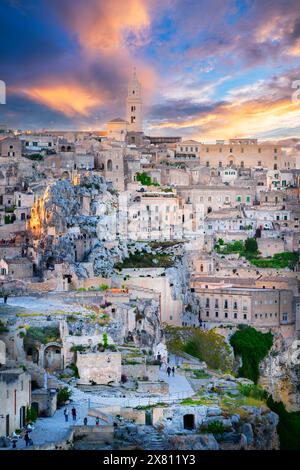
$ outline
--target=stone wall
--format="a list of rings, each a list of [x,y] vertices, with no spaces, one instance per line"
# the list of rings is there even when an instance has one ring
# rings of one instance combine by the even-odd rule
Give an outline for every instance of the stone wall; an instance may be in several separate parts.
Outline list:
[[[32,392],[32,396],[31,401],[38,404],[38,415],[44,417],[49,417],[53,416],[57,408],[57,393],[53,389],[53,391],[45,389],[37,389]]]
[[[77,353],[77,365],[80,378],[77,384],[90,384],[93,382],[104,385],[110,383],[110,382],[119,383],[121,379],[121,354],[117,352],[101,352],[97,353]]]
[[[138,387],[137,391],[140,392],[148,394],[160,394],[164,395],[169,394],[169,387],[168,383],[164,382],[155,382],[145,381],[141,381],[138,383]]]

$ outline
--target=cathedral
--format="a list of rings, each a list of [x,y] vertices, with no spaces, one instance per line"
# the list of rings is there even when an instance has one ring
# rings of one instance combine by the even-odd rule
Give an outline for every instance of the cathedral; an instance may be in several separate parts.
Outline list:
[[[141,86],[136,73],[136,69],[134,68],[132,76],[128,84],[128,92],[126,102],[126,120],[119,117],[111,120],[107,124],[107,137],[112,140],[121,141],[125,141],[129,134],[133,142],[136,135],[142,135],[143,131],[142,97]]]

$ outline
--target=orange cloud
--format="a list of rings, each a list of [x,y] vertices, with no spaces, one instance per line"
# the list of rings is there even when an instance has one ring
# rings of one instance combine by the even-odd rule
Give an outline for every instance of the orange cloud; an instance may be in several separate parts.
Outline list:
[[[113,49],[117,49],[125,45],[126,35],[130,34],[134,35],[130,39],[134,44],[138,45],[144,42],[146,30],[150,24],[150,20],[147,0],[128,0],[124,1],[116,0],[111,0],[104,2],[101,0],[93,0],[88,9],[85,2],[69,11],[69,20],[71,29],[78,35],[80,43],[87,49],[107,51],[108,52]]]
[[[247,101],[242,103],[238,102],[234,102],[218,106],[214,111],[195,118],[179,122],[170,122],[158,124],[152,127],[163,128],[185,129],[199,127],[199,131],[195,130],[195,134],[190,137],[201,139],[215,139],[222,138],[227,139],[235,137],[246,137],[258,135],[262,133],[272,132],[275,129],[281,129],[284,136],[284,128],[294,129],[300,121],[300,106],[294,103],[289,99],[281,99],[274,102]]]
[[[92,93],[81,86],[76,84],[60,84],[62,85],[44,86],[36,87],[29,89],[17,90],[33,100],[43,104],[70,117],[76,115],[77,113],[88,117],[91,109],[99,105],[103,102],[98,96],[94,96]]]

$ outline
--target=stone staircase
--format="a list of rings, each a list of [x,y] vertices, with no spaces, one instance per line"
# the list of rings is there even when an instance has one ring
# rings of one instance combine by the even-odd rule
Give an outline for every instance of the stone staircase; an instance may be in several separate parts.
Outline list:
[[[148,431],[145,437],[145,441],[142,447],[145,450],[166,450],[167,444],[165,436],[161,433],[156,430],[156,429],[152,428],[150,433]]]

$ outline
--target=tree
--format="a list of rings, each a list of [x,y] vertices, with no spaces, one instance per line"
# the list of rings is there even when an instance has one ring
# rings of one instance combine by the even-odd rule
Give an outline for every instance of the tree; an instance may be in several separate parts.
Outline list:
[[[266,333],[262,333],[254,328],[248,326],[244,327],[235,332],[230,339],[230,343],[234,350],[235,355],[241,356],[242,360],[242,365],[239,370],[239,375],[250,379],[255,383],[257,383],[259,376],[259,363],[265,358],[272,346],[273,342],[273,336],[270,332]]]
[[[258,251],[258,247],[257,242],[255,238],[247,238],[245,242],[245,248],[246,252],[255,253]]]

